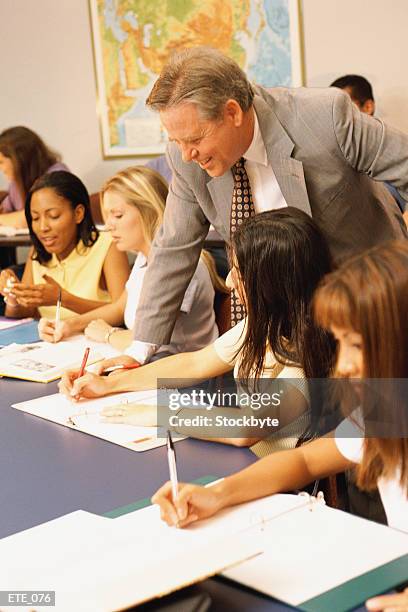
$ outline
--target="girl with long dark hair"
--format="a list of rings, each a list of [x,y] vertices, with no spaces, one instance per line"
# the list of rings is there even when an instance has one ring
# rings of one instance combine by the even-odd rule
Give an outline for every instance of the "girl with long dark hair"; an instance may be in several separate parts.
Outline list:
[[[332,333],[337,343],[336,375],[347,389],[345,419],[332,434],[290,451],[278,453],[261,459],[244,470],[226,478],[209,488],[181,484],[177,502],[173,503],[171,484],[167,483],[153,496],[152,501],[160,505],[162,518],[170,525],[177,524],[182,527],[200,519],[207,518],[224,508],[276,493],[302,488],[311,481],[352,468],[356,470],[356,482],[362,490],[371,491],[378,486],[389,526],[408,533],[408,417],[406,388],[408,375],[408,245],[405,241],[393,241],[379,246],[346,262],[337,270],[326,277],[317,292],[313,303],[316,321]],[[408,610],[408,588],[402,593],[377,597],[366,603],[368,610]]]
[[[0,169],[9,183],[8,192],[0,207],[0,224],[19,228],[26,227],[26,221],[24,213],[24,203],[29,191],[36,180],[44,174],[56,171],[69,169],[61,161],[60,155],[48,147],[36,133],[24,126],[17,126],[6,129],[0,134]]]
[[[331,338],[314,324],[310,310],[310,303],[313,292],[320,280],[330,269],[330,256],[326,242],[312,219],[300,210],[289,207],[284,209],[261,213],[246,222],[233,234],[231,248],[231,271],[226,284],[236,289],[247,310],[247,320],[240,323],[201,351],[180,354],[143,367],[139,370],[105,377],[88,374],[77,380],[75,372],[66,374],[61,384],[61,390],[69,395],[91,397],[127,390],[139,390],[157,387],[157,379],[170,379],[174,387],[185,386],[233,371],[241,390],[253,397],[255,392],[269,389],[268,381],[279,380],[282,388],[289,379],[284,401],[279,407],[280,421],[279,432],[274,424],[262,431],[254,427],[217,430],[217,440],[236,445],[251,445],[257,455],[267,454],[281,448],[293,448],[310,427],[310,409],[306,377],[325,377],[329,373],[333,354]],[[124,414],[118,415],[106,413],[107,419],[137,424],[141,417],[141,406],[129,406],[120,409]],[[198,437],[215,437],[215,431],[178,428],[182,433]],[[237,415],[236,407],[217,408],[217,414],[226,417]],[[110,359],[100,365],[100,371],[113,364]],[[123,357],[123,362],[129,363],[133,361],[130,357]],[[265,409],[269,415],[272,407],[268,405]],[[195,410],[194,415],[199,416],[200,410]],[[244,410],[242,401],[239,409]]]

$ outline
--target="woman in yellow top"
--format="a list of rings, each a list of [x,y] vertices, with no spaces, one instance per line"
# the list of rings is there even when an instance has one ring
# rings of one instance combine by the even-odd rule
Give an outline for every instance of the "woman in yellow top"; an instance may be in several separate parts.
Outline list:
[[[94,225],[91,214],[89,196],[83,183],[74,175],[65,171],[57,171],[43,176],[35,182],[28,195],[25,206],[25,212],[33,246],[28,257],[21,283],[12,270],[3,270],[0,275],[0,292],[5,296],[7,316],[18,318],[27,316],[55,318],[57,300],[61,294],[61,318],[88,311],[118,298],[122,292],[129,274],[129,267],[126,255],[118,251],[107,234],[100,234]]]

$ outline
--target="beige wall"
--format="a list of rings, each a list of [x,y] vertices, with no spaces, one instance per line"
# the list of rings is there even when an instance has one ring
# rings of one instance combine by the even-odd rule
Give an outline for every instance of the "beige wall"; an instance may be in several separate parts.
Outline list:
[[[308,86],[326,86],[339,76],[350,73],[363,74],[372,83],[377,104],[377,115],[408,133],[408,71],[407,67],[408,53],[408,0],[302,0],[303,15],[306,77]]]
[[[72,171],[78,173],[91,191],[97,190],[102,182],[118,169],[138,160],[102,160],[99,129],[96,113],[96,95],[87,0],[1,0],[0,5],[0,77],[0,129],[17,124],[28,125],[42,136],[48,144],[59,150]],[[408,47],[407,27],[408,21],[408,0],[303,0],[306,75],[308,85],[324,86],[336,77],[347,72],[362,72],[373,82],[378,102],[379,115],[408,132],[408,73],[406,66]],[[0,178],[0,187],[5,184]]]

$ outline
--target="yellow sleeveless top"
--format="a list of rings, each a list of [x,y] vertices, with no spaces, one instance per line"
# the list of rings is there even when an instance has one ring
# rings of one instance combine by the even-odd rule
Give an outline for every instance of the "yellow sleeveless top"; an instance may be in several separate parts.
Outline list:
[[[43,276],[45,274],[53,278],[64,289],[81,298],[109,303],[111,298],[107,290],[101,289],[100,281],[106,256],[112,241],[109,233],[103,232],[99,236],[95,244],[86,248],[80,240],[75,249],[63,260],[59,261],[54,253],[51,260],[45,264],[41,264],[37,261],[32,260],[32,269],[34,285],[44,283]],[[41,317],[45,317],[51,319],[55,318],[56,310],[56,306],[42,306],[38,308]],[[72,310],[61,307],[61,320],[77,314]]]

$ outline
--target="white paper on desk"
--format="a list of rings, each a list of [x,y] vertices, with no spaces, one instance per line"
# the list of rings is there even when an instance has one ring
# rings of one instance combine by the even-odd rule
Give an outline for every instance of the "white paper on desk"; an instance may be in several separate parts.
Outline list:
[[[15,237],[13,236],[24,235],[29,235],[29,229],[27,228],[16,228],[11,226],[1,225],[0,226],[0,236]]]
[[[121,393],[96,399],[77,402],[72,402],[65,396],[61,394],[54,394],[15,404],[11,407],[94,436],[139,452],[164,445],[166,441],[165,432],[161,432],[155,427],[139,427],[110,423],[106,423],[100,415],[103,409],[117,404],[138,403],[156,406],[157,390]],[[173,438],[175,442],[185,438],[178,436]]]
[[[408,535],[401,532],[317,503],[312,511],[306,506],[291,513],[286,513],[263,525],[264,554],[225,572],[225,576],[292,605],[297,606],[360,575],[408,553]]]
[[[168,527],[160,520],[158,507],[150,507],[116,519],[110,519],[83,512],[76,512],[56,520],[4,539],[0,541],[0,562],[2,578],[2,589],[13,590],[56,590],[56,611],[80,611],[109,612],[135,605],[211,576],[225,568],[259,553],[260,545],[251,537],[247,537],[243,532],[238,539],[236,534],[246,528],[248,522],[246,513],[239,527],[225,534],[220,527],[211,531],[203,527],[181,530]],[[39,606],[35,610],[48,610]]]
[[[4,319],[0,316],[0,331],[6,329],[10,329],[8,328],[14,327],[33,321],[33,319],[31,318],[17,319]]]

